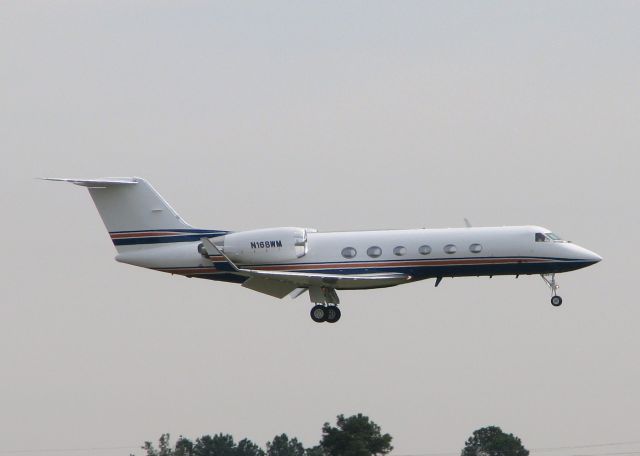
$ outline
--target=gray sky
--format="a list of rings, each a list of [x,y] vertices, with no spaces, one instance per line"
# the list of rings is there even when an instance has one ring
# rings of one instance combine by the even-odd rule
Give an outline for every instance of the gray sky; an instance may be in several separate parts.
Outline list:
[[[4,211],[0,319],[0,452],[14,449],[136,446],[165,432],[192,437],[224,431],[262,443],[285,431],[311,446],[319,440],[321,425],[341,413],[364,412],[394,436],[395,454],[459,451],[473,430],[492,423],[521,437],[528,448],[640,440],[640,377],[636,265],[631,260],[639,224],[637,175],[640,140],[640,2],[207,2],[7,1],[0,3],[0,197]],[[33,180],[35,176],[145,176],[190,223],[203,228],[242,229],[286,225],[341,229],[462,226],[464,216],[477,225],[540,224],[600,254],[605,260],[592,268],[560,276],[563,308],[551,308],[547,286],[537,277],[445,280],[437,290],[430,281],[385,290],[341,293],[343,317],[338,325],[316,325],[310,320],[308,299],[279,301],[236,286],[171,276],[114,263],[115,252],[85,189]],[[564,455],[640,451],[638,445],[533,453]],[[124,450],[75,452],[74,454],[129,454]]]

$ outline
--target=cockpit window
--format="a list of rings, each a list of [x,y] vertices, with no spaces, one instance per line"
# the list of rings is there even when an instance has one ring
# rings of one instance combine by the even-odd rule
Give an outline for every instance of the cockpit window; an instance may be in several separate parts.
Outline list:
[[[535,233],[535,241],[538,242],[563,242],[563,240],[557,235],[553,233],[549,232],[547,233]]]

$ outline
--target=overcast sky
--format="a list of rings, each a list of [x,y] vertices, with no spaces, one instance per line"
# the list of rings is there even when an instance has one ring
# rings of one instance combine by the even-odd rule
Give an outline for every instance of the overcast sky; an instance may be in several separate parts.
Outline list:
[[[82,450],[73,454],[123,455],[165,432],[192,437],[224,431],[263,444],[282,431],[310,446],[318,443],[322,424],[340,414],[365,413],[394,436],[395,455],[459,451],[474,429],[494,424],[521,437],[529,449],[636,440],[636,445],[540,452],[533,455],[606,454],[640,450],[640,309],[637,296],[638,173],[640,133],[640,2],[330,2],[4,1],[0,3],[0,199],[3,209],[0,324],[0,454],[9,450],[126,447],[118,450]],[[599,265],[559,276],[564,306],[552,308],[548,289],[539,277],[446,279],[436,290],[430,280],[391,289],[341,293],[343,317],[337,326],[311,322],[308,298],[278,300],[234,285],[177,277],[116,263],[114,249],[85,189],[34,180],[34,176],[85,177],[133,175],[147,177],[184,218],[198,227],[235,230],[286,225],[328,230],[462,226],[465,216],[476,226],[540,224],[605,257]]]

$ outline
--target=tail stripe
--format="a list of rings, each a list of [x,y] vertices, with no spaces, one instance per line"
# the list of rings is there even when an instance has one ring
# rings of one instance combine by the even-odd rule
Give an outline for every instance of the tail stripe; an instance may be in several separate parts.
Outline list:
[[[176,229],[170,228],[172,229],[160,229],[138,230],[112,231],[110,231],[110,234],[122,234],[143,232],[148,233],[160,232],[183,233],[199,233],[222,232],[227,232],[222,230],[204,229],[188,228],[190,229]]]
[[[111,232],[110,235],[115,246],[126,245],[155,244],[161,243],[188,242],[198,241],[203,237],[215,237],[227,234],[227,231],[211,230],[155,230],[151,231],[148,230],[144,231]]]

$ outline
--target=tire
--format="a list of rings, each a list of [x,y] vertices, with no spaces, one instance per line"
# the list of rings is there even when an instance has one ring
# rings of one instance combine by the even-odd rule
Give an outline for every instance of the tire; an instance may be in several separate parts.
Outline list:
[[[310,314],[311,318],[314,322],[319,323],[325,322],[327,318],[327,314],[328,314],[326,309],[325,306],[321,305],[315,305],[311,310]]]
[[[551,304],[556,307],[560,306],[562,303],[562,298],[559,296],[556,295],[551,298]]]
[[[335,323],[339,320],[341,316],[341,312],[337,306],[329,306],[328,305],[326,314],[327,314],[326,322],[331,323]]]

